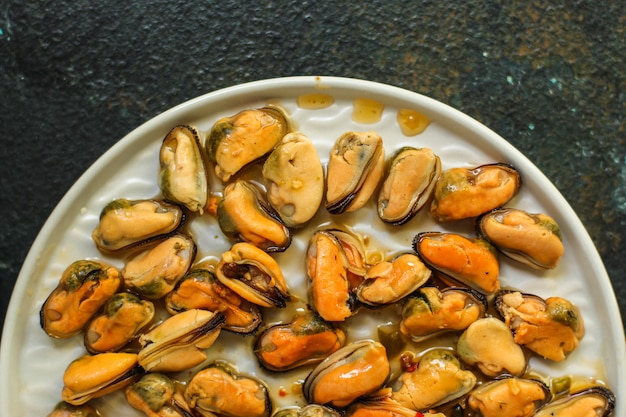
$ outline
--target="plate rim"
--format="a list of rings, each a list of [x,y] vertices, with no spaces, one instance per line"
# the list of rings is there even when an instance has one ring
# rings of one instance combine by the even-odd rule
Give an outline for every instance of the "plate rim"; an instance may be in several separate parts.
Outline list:
[[[480,122],[450,105],[410,90],[388,84],[356,78],[311,75],[273,78],[247,82],[222,88],[203,94],[174,106],[154,116],[126,134],[94,161],[65,193],[43,224],[25,257],[11,294],[0,339],[0,371],[0,393],[0,411],[9,412],[7,397],[9,390],[5,384],[7,371],[11,366],[11,360],[16,348],[11,342],[11,337],[16,331],[22,301],[27,299],[29,279],[45,251],[44,244],[50,240],[55,229],[59,226],[69,206],[76,201],[77,190],[84,189],[93,178],[95,173],[102,169],[131,143],[157,126],[168,122],[197,107],[226,97],[230,100],[242,95],[248,96],[257,92],[263,92],[293,89],[338,89],[363,91],[363,96],[380,94],[423,103],[438,113],[443,113],[465,129],[469,128],[480,136],[487,137],[496,144],[499,151],[514,159],[516,165],[524,171],[531,171],[534,179],[550,189],[554,195],[560,208],[567,210],[563,215],[573,230],[584,235],[576,237],[590,255],[591,267],[595,274],[593,280],[600,284],[600,292],[607,305],[608,311],[618,313],[609,324],[612,334],[625,334],[615,293],[609,276],[599,253],[584,225],[569,203],[547,176],[520,151],[507,140]],[[617,345],[618,351],[614,353],[618,358],[626,358],[626,341]],[[626,405],[618,399],[615,415],[626,412]],[[626,372],[618,373],[617,386],[625,386]],[[621,369],[626,371],[626,367],[623,359],[617,361]]]

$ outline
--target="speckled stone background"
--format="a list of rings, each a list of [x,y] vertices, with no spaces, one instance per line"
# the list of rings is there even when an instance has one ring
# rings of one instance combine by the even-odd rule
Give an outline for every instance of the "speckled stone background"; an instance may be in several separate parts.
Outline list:
[[[42,224],[67,190],[91,163],[133,128],[176,104],[210,91],[248,81],[292,75],[332,75],[368,79],[413,90],[449,104],[487,125],[523,152],[551,179],[577,212],[600,252],[615,288],[623,314],[626,309],[626,147],[624,141],[626,122],[626,2],[589,0],[517,1],[286,1],[135,1],[18,1],[0,0],[0,180],[2,185],[0,211],[0,316],[3,322],[12,289],[22,263]]]

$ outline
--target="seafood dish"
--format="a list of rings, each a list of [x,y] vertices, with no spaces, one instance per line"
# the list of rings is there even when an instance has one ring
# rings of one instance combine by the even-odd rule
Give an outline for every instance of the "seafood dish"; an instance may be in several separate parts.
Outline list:
[[[623,333],[606,339],[602,326],[613,325],[622,333],[621,323],[602,323],[603,318],[617,310],[613,299],[588,296],[594,286],[607,286],[608,278],[597,282],[588,276],[583,255],[595,262],[594,253],[582,255],[571,214],[552,200],[554,188],[501,138],[476,133],[476,124],[450,115],[448,108],[410,92],[402,101],[394,88],[387,98],[344,88],[341,80],[314,78],[314,83],[293,93],[247,91],[245,104],[234,91],[232,100],[218,98],[213,105],[189,104],[120,143],[129,160],[110,177],[92,176],[89,183],[100,182],[99,191],[74,203],[84,209],[63,228],[65,237],[37,264],[38,272],[21,338],[26,349],[18,353],[10,346],[1,350],[3,369],[10,354],[20,358],[20,393],[0,404],[0,411],[57,416],[239,417],[342,416],[516,417],[587,415],[614,417],[623,411],[624,363],[604,355],[624,353]],[[364,121],[353,113],[360,98],[381,101],[380,119]],[[37,404],[25,402],[24,397],[43,391]],[[323,96],[309,107],[306,100],[315,94]],[[103,162],[92,171],[112,170]],[[10,392],[2,380],[2,400]]]

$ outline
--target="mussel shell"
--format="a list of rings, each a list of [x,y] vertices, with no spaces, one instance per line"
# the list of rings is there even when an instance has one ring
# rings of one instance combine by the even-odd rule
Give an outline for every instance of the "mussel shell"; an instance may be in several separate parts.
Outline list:
[[[248,301],[220,282],[212,270],[201,268],[191,270],[179,281],[174,290],[166,296],[166,308],[171,315],[196,308],[222,313],[225,318],[224,330],[242,334],[249,334],[255,331],[260,325],[262,321],[262,315],[258,306]]]
[[[40,311],[40,324],[44,331],[51,337],[65,339],[81,332],[87,323],[109,299],[117,292],[122,282],[118,269],[104,262],[93,260],[78,260],[69,265],[64,271],[56,288],[52,291],[43,304]]]
[[[121,292],[112,296],[105,305],[102,313],[91,320],[84,332],[84,345],[90,353],[99,353],[119,350],[139,335],[140,331],[153,321],[155,313],[155,305],[150,301],[141,299],[136,295],[126,292]]]
[[[522,210],[513,208],[499,208],[477,218],[476,227],[477,231],[481,236],[489,241],[505,255],[524,264],[536,269],[552,269],[557,266],[564,252],[560,229],[557,223],[550,217],[542,213],[532,214]]]
[[[203,362],[207,357],[204,349],[208,348],[216,340],[225,321],[224,317],[220,312],[215,313],[198,309],[192,309],[170,317],[148,332],[140,336],[139,341],[142,347],[138,354],[138,362],[145,370],[153,372],[175,372],[189,369]]]
[[[259,334],[254,345],[254,352],[260,364],[266,369],[280,372],[290,370],[302,366],[320,362],[334,352],[344,346],[346,339],[344,332],[321,319],[317,314],[309,312],[295,316],[291,323],[272,325]]]
[[[467,398],[467,404],[471,410],[479,412],[482,417],[533,416],[536,411],[551,399],[549,388],[542,382],[538,380],[518,378],[519,377],[506,377],[501,379],[491,381],[483,384],[474,389]]]
[[[327,167],[326,184],[326,208],[330,214],[338,214],[354,211],[363,206],[371,197],[378,185],[384,173],[384,149],[382,139],[376,132],[370,131],[368,132],[348,132],[339,137],[331,150]]]
[[[159,157],[160,166],[158,179],[159,185],[165,199],[183,205],[193,212],[198,212],[202,214],[207,203],[209,190],[207,173],[201,148],[200,132],[192,125],[178,125],[171,129],[165,137],[161,146]]]
[[[208,156],[215,164],[215,173],[224,183],[244,167],[268,154],[282,139],[291,129],[289,120],[284,110],[277,106],[268,106],[262,108],[244,110],[232,116],[222,118],[216,121],[206,139],[205,148]]]
[[[472,390],[478,380],[471,371],[463,369],[459,361],[453,353],[445,349],[436,348],[428,351],[421,356],[416,370],[404,372],[392,383],[392,398],[402,406],[420,411],[427,410],[445,404],[462,397]]]
[[[338,350],[319,363],[313,371],[306,378],[303,385],[303,393],[308,402],[342,408],[346,407],[359,397],[375,392],[386,382],[390,373],[390,366],[384,346],[378,342],[367,340],[351,343]]]
[[[417,342],[423,341],[446,332],[459,331],[466,329],[470,324],[484,316],[487,310],[487,301],[484,295],[472,289],[459,287],[448,287],[441,290],[435,287],[422,287],[412,294],[405,302],[403,306],[400,328],[401,333]]]
[[[611,416],[615,407],[616,399],[614,393],[606,387],[600,386],[595,386],[571,393],[564,397],[551,402],[542,407],[533,417],[567,416],[570,408],[573,415],[588,415],[596,417],[607,417]],[[581,414],[574,414],[576,412]]]
[[[83,356],[71,362],[66,369],[63,376],[64,385],[61,396],[64,401],[74,405],[82,405],[91,399],[100,397],[117,390],[126,387],[144,374],[142,368],[138,365],[137,354],[132,353],[110,352],[101,354]]]
[[[216,277],[223,284],[248,301],[263,307],[273,307],[284,308],[291,297],[285,280],[279,265],[272,256],[252,244],[241,242],[232,246],[230,250],[223,253],[216,269]]]
[[[127,261],[122,271],[124,282],[127,288],[148,299],[160,299],[170,292],[191,267],[195,259],[197,247],[193,239],[189,235],[178,233],[158,242],[135,255]]]
[[[490,243],[483,239],[465,237],[456,233],[433,232],[421,232],[416,235],[413,241],[413,248],[425,264],[458,282],[474,289],[484,294],[492,294],[500,288],[499,275],[499,264],[496,250]]]
[[[513,166],[503,163],[481,165],[473,168],[452,168],[442,172],[436,184],[430,209],[432,217],[438,222],[448,222],[477,217],[482,214],[502,206],[512,199],[519,191],[521,183],[521,178],[519,173]]]
[[[251,376],[240,374],[232,365],[221,362],[213,362],[193,376],[187,385],[184,395],[187,403],[192,410],[200,415],[207,417],[217,415],[224,417],[236,417],[240,416],[253,417],[270,417],[272,410],[272,405],[267,388],[263,382]]]
[[[567,300],[560,297],[551,297],[544,299],[536,295],[509,290],[501,290],[495,295],[494,304],[499,314],[504,318],[505,322],[512,330],[516,343],[523,345],[534,352],[548,359],[555,361],[563,361],[567,355],[577,347],[584,334],[584,327],[583,318],[577,306]]]
[[[378,196],[378,216],[385,222],[396,225],[401,225],[412,219],[430,199],[437,180],[441,172],[441,164],[440,159],[431,149],[423,148],[403,147],[397,151],[390,160],[384,181]]]
[[[224,195],[217,207],[217,214],[218,224],[222,232],[235,242],[248,242],[268,252],[280,252],[285,250],[289,247],[292,237],[291,231],[282,221],[278,215],[266,200],[259,187],[249,181],[237,180],[228,185],[224,190]]]
[[[314,145],[310,139],[301,132],[293,132],[286,135],[283,139],[270,154],[263,165],[262,174],[268,185],[267,197],[270,203],[287,227],[300,228],[317,213],[324,196],[324,170],[318,154]]]
[[[106,252],[113,252],[122,250],[160,238],[177,230],[183,223],[185,219],[184,212],[178,205],[158,200],[130,200],[121,198],[110,202],[102,209],[97,227],[92,231],[92,238],[99,250]]]

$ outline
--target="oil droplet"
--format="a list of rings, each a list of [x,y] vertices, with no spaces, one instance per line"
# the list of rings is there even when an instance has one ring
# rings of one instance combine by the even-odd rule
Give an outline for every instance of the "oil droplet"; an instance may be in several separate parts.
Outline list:
[[[330,95],[321,93],[313,93],[301,95],[297,97],[297,105],[301,108],[305,109],[314,110],[326,108],[330,106],[334,103],[334,97]]]
[[[402,133],[406,136],[415,136],[423,132],[427,128],[431,121],[428,117],[421,113],[414,110],[408,109],[399,109],[397,115],[397,121],[401,129]]]
[[[352,118],[355,122],[367,124],[371,124],[380,121],[385,106],[382,103],[372,99],[356,98],[353,102],[353,109]]]

